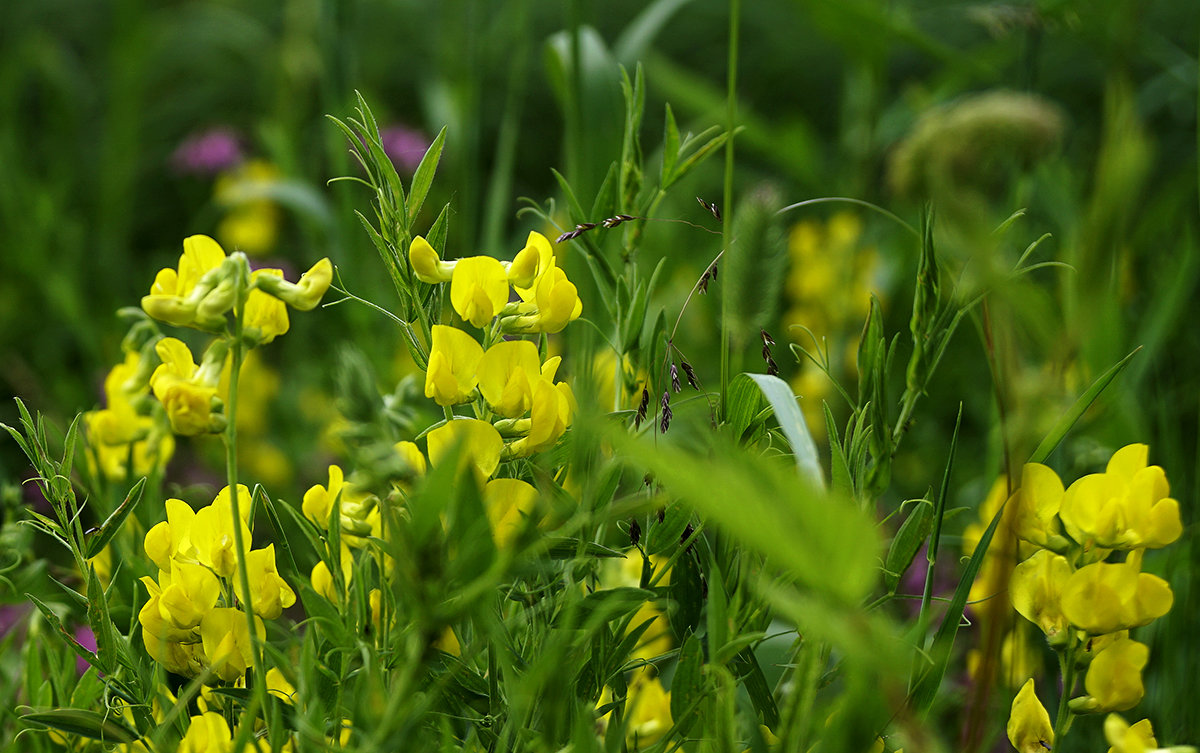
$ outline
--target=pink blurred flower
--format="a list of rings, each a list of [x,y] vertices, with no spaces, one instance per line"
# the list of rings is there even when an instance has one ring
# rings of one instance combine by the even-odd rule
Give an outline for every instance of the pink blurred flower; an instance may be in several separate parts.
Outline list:
[[[217,127],[194,134],[185,139],[174,151],[171,158],[172,165],[179,173],[209,177],[236,166],[244,160],[240,139],[234,131],[226,127]]]
[[[430,139],[418,130],[399,124],[384,127],[380,131],[380,136],[385,152],[399,171],[410,173],[414,172],[424,155],[430,144]]]

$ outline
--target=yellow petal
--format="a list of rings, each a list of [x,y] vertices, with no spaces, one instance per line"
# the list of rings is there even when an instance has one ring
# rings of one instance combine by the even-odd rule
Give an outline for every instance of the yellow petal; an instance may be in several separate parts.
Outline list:
[[[1007,725],[1007,734],[1010,741],[1019,753],[1041,753],[1053,747],[1054,734],[1048,713],[1035,694],[1034,682],[1031,677],[1022,687],[1014,699]]]

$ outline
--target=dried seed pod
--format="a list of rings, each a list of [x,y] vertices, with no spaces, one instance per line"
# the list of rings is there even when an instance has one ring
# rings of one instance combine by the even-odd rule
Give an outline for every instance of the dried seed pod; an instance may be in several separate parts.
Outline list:
[[[693,368],[685,359],[680,364],[685,373],[688,382],[691,387],[698,390],[699,386],[697,377]]]
[[[660,404],[661,410],[660,431],[665,434],[669,427],[672,415],[670,404],[670,395],[669,391],[664,391]]]
[[[770,361],[772,354],[769,345],[764,344],[762,348],[761,354],[764,361]]]
[[[760,329],[760,337],[766,346],[771,346],[775,345],[775,342],[769,333],[764,329]]]
[[[671,386],[673,391],[677,393],[681,391],[681,385],[678,374],[678,368],[673,362],[670,367]]]
[[[767,374],[774,376],[778,375],[779,371],[778,367],[776,363],[772,358],[768,357],[767,360]]]
[[[643,387],[640,403],[635,416],[635,428],[641,427],[639,426],[646,418],[650,396],[647,388]]]
[[[689,522],[685,527],[681,535],[680,540],[681,545],[688,543],[688,539],[690,539],[694,532],[694,528]]]
[[[633,546],[637,546],[640,540],[642,531],[639,522],[635,519],[631,519],[629,527],[629,534],[631,543]]]

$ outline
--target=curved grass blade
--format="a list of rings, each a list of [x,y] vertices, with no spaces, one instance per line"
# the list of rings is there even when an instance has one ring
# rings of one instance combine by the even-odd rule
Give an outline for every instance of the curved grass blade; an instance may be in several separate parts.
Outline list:
[[[1123,371],[1133,358],[1143,347],[1139,346],[1098,378],[1076,401],[1071,407],[1059,420],[1034,451],[1027,462],[1034,463],[1042,463],[1058,445],[1069,431],[1109,384]]]
[[[20,719],[25,722],[51,728],[71,734],[98,740],[107,743],[116,743],[123,744],[132,743],[140,739],[140,734],[118,722],[110,715],[104,715],[89,710],[61,708],[43,711],[35,711],[21,715]]]
[[[790,386],[780,378],[764,374],[749,374],[773,408],[778,422],[792,448],[797,468],[801,475],[825,489],[825,482],[816,447]]]

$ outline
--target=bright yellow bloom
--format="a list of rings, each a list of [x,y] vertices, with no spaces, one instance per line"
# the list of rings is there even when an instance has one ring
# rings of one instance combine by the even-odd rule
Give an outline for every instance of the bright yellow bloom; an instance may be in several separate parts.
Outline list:
[[[511,443],[509,450],[513,457],[523,457],[551,448],[562,435],[572,419],[576,406],[573,394],[569,385],[564,383],[551,384],[547,379],[539,379],[533,388],[533,399],[530,418],[513,422],[512,429],[527,435]]]
[[[305,493],[302,504],[302,510],[307,517],[322,529],[328,530],[335,499],[340,495],[340,526],[343,542],[355,548],[360,548],[365,545],[367,536],[379,534],[378,509],[378,498],[344,481],[343,471],[338,465],[330,465],[329,470],[329,482],[327,488],[315,484]]]
[[[537,277],[531,295],[513,309],[515,315],[506,316],[502,321],[503,331],[514,334],[539,333],[557,333],[582,314],[582,304],[576,287],[561,268],[553,267]]]
[[[175,753],[228,753],[232,745],[232,738],[231,731],[221,714],[210,711],[190,718],[188,730]]]
[[[528,288],[535,279],[544,259],[553,259],[553,253],[550,243],[543,235],[535,231],[531,231],[528,236],[526,246],[517,253],[508,269],[508,279],[515,288]]]
[[[215,606],[220,596],[220,583],[209,569],[196,563],[175,562],[171,571],[159,571],[159,585],[162,589],[158,599],[158,609],[161,618],[182,632],[200,625],[202,620]]]
[[[295,594],[279,574],[277,569],[273,544],[269,544],[266,548],[248,552],[246,565],[250,591],[250,602],[256,615],[264,619],[272,620],[279,617],[283,609],[292,606],[296,599]],[[240,578],[233,580],[239,598],[244,604],[246,600],[242,594]]]
[[[435,284],[450,281],[453,275],[454,263],[442,261],[435,250],[423,236],[416,236],[410,245],[409,254],[409,261],[418,279],[429,284]]]
[[[1064,487],[1057,474],[1047,466],[1036,463],[1028,463],[1023,468],[1020,488],[1016,490],[1009,504],[1016,506],[1014,525],[1017,536],[1037,546],[1063,552],[1070,543],[1061,535],[1057,517],[1064,495]]]
[[[487,422],[475,419],[455,419],[429,432],[427,436],[429,462],[435,467],[453,452],[459,450],[459,471],[468,466],[473,468],[480,482],[490,477],[499,465],[500,454],[504,446],[503,440],[495,428]]]
[[[148,384],[137,384],[141,358],[137,352],[128,352],[124,362],[116,365],[105,378],[104,389],[106,400],[106,408],[84,414],[85,434],[92,452],[88,453],[89,467],[111,480],[123,481],[130,476],[142,476],[164,467],[173,454],[175,444],[173,435],[167,430],[165,425],[151,416],[140,415],[135,408],[133,401],[149,393]],[[132,445],[133,469],[128,468]]]
[[[1173,593],[1165,580],[1154,575],[1140,572],[1143,549],[1130,553],[1124,563],[1094,563],[1081,568],[1071,575],[1062,588],[1062,612],[1072,624],[1094,635],[1101,635],[1144,625],[1169,612],[1173,602]]]
[[[295,688],[277,667],[273,667],[267,671],[266,680],[268,691],[288,704],[294,704],[297,692]]]
[[[1058,645],[1065,642],[1069,636],[1069,624],[1062,611],[1061,596],[1063,588],[1073,572],[1066,558],[1044,549],[1039,549],[1034,555],[1015,567],[1010,584],[1010,598],[1016,611],[1039,627],[1045,634],[1051,645]]]
[[[1141,673],[1149,659],[1149,648],[1144,644],[1125,638],[1116,641],[1095,656],[1088,669],[1084,682],[1087,696],[1071,699],[1070,708],[1078,713],[1128,710],[1140,702],[1144,694]]]
[[[478,380],[478,368],[484,352],[478,342],[467,333],[457,328],[435,324],[432,328],[432,339],[425,384],[425,395],[435,400],[439,405],[448,406],[469,402]]]
[[[1007,734],[1010,741],[1019,753],[1043,753],[1052,748],[1054,741],[1054,734],[1048,713],[1035,694],[1034,682],[1031,677],[1022,687],[1014,699],[1007,725]]]
[[[171,567],[171,559],[185,550],[188,552],[187,556],[195,557],[191,550],[189,533],[195,513],[187,503],[171,497],[165,503],[167,518],[150,529],[144,539],[144,547],[147,555],[159,569],[169,571]]]
[[[200,625],[200,631],[205,655],[213,672],[224,682],[233,682],[244,677],[247,670],[253,663],[253,649],[249,632],[246,614],[240,610],[229,608],[214,608],[206,614]],[[265,628],[261,619],[255,617],[255,630],[260,640],[265,637]]]
[[[427,463],[425,457],[421,452],[417,445],[413,442],[404,440],[396,443],[394,447],[404,461],[413,471],[415,477],[421,477],[426,473],[427,467]]]
[[[217,386],[226,351],[220,341],[216,341],[205,354],[204,364],[197,366],[187,345],[175,338],[165,337],[156,344],[155,349],[162,361],[151,377],[150,384],[156,398],[164,405],[174,433],[190,436],[206,433],[218,433],[224,429],[226,421],[224,416],[213,411],[221,405],[217,393]]]
[[[226,257],[224,250],[211,237],[194,234],[183,241],[184,250],[178,264],[178,269],[164,268],[157,273],[148,295],[142,298],[142,307],[150,316],[176,326],[193,326],[208,330],[221,329],[225,322],[224,315],[234,303],[229,285],[218,289],[227,276],[218,271],[224,264]]]
[[[496,316],[508,301],[509,289],[506,270],[499,260],[484,256],[476,256],[458,260],[455,265],[450,292],[452,306],[461,317],[476,327],[482,328]]]
[[[322,559],[314,567],[310,575],[311,584],[314,590],[329,601],[336,604],[341,600],[337,586],[327,563]],[[349,587],[353,572],[353,557],[346,543],[342,542],[339,552],[340,566],[343,587]]]
[[[508,418],[520,417],[530,408],[532,401],[532,386],[541,376],[541,367],[536,346],[528,340],[500,341],[485,352],[479,362],[477,371],[480,392],[496,414]]]
[[[1105,737],[1111,746],[1107,753],[1146,753],[1157,749],[1158,745],[1153,733],[1152,725],[1148,719],[1144,719],[1131,726],[1119,714],[1111,713],[1106,718],[1104,724]]]
[[[1143,444],[1131,444],[1114,453],[1104,473],[1088,475],[1076,481],[1066,491],[1059,514],[1069,534],[1088,549],[1095,547],[1114,549],[1160,548],[1176,540],[1182,531],[1178,502],[1169,497],[1170,489],[1163,469],[1158,466],[1147,466],[1148,447]]]
[[[278,276],[272,274],[260,275],[253,278],[253,283],[256,289],[276,298],[299,311],[309,311],[317,306],[331,285],[333,269],[330,261],[327,257],[321,259],[302,275],[299,281],[293,284]]]
[[[483,499],[495,542],[498,547],[503,548],[508,547],[525,528],[535,512],[538,499],[538,491],[525,481],[507,478],[489,480],[483,491]]]
[[[212,504],[197,511],[188,533],[189,542],[195,554],[196,559],[222,577],[233,578],[237,571],[238,561],[231,499],[228,485],[218,493]],[[249,489],[243,483],[237,487],[243,554],[249,549],[251,538],[249,523],[251,500]]]
[[[281,300],[254,287],[247,297],[244,315],[244,331],[247,337],[257,344],[266,344],[272,341],[275,337],[286,333],[290,327],[286,304]],[[279,269],[261,269],[253,272],[251,276],[252,284],[264,276],[272,276],[282,280],[283,272]]]

